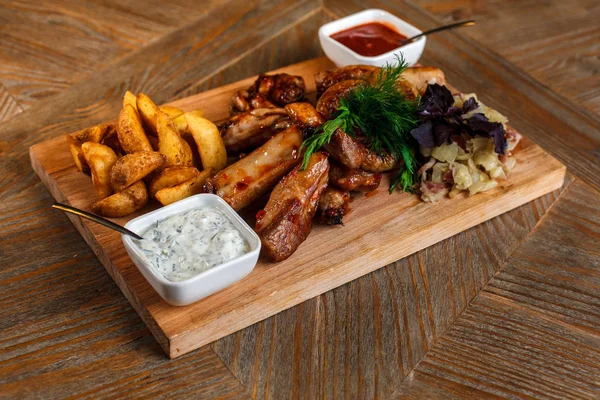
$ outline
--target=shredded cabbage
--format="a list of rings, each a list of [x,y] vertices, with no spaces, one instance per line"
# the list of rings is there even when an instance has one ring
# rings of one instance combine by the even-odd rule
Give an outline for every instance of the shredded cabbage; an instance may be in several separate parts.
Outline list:
[[[452,198],[463,191],[468,191],[470,195],[490,190],[498,186],[498,180],[505,180],[515,166],[516,160],[510,153],[516,146],[521,138],[516,132],[511,131],[511,138],[507,134],[508,152],[503,156],[495,152],[494,138],[478,136],[471,137],[467,134],[462,134],[462,145],[460,137],[449,144],[445,143],[438,147],[430,148],[420,145],[420,153],[427,161],[420,171],[422,192],[422,200],[429,202],[434,202],[447,195]],[[497,122],[505,125],[508,121],[506,117],[478,101],[479,105],[476,109],[466,114],[465,116],[483,112],[491,122]],[[454,106],[460,108],[466,100],[473,97],[477,99],[474,94],[454,95]],[[449,175],[451,171],[451,182]]]

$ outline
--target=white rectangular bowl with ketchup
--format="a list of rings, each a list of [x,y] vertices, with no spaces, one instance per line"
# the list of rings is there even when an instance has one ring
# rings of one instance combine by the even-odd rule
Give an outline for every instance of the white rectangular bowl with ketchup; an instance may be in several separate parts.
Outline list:
[[[423,32],[403,20],[386,11],[378,9],[368,9],[363,11],[323,25],[319,30],[319,39],[323,50],[327,57],[339,67],[350,65],[370,65],[383,67],[387,64],[395,65],[398,54],[402,56],[409,66],[416,64],[423,53],[426,42],[426,37],[422,37],[406,45],[387,49],[379,55],[363,55],[349,47],[331,37],[335,34],[370,23],[379,23],[398,34],[398,42],[402,40],[401,36],[408,38]]]

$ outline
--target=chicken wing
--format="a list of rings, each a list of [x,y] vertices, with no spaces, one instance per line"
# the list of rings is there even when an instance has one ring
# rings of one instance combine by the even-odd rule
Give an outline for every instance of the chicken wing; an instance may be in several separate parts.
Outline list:
[[[302,77],[285,74],[278,74],[274,75],[260,75],[252,86],[247,89],[236,92],[232,99],[229,112],[233,115],[253,109],[258,108],[270,108],[281,107],[289,103],[302,100],[306,89],[304,81]]]
[[[327,154],[322,151],[311,155],[307,168],[301,170],[299,165],[276,185],[265,208],[257,214],[257,221],[255,229],[261,239],[262,249],[265,255],[274,261],[281,261],[292,255],[293,253],[308,236],[312,227],[312,219],[315,214],[318,201],[322,193],[327,186],[329,166]]]
[[[214,193],[220,196],[235,210],[240,210],[258,198],[270,191],[284,175],[288,173],[300,160],[300,148],[302,141],[302,132],[295,124],[279,133],[248,155],[235,163],[224,169],[207,181],[203,188],[205,192]]]
[[[381,181],[382,175],[381,173],[368,172],[360,169],[352,169],[336,163],[331,163],[329,175],[329,183],[333,186],[348,191],[371,191],[376,189],[379,185]]]
[[[270,98],[276,103],[282,106],[303,100],[304,98],[306,88],[305,83],[303,78],[299,76],[295,76],[287,74],[277,74],[275,77],[274,87],[270,94]]]
[[[343,224],[343,216],[346,215],[349,209],[350,195],[348,191],[344,191],[330,186],[328,186],[321,196],[318,203],[317,211],[320,216],[321,222],[331,225]]]
[[[288,104],[284,107],[293,123],[298,124],[303,129],[309,128],[316,129],[326,121],[321,114],[317,111],[313,105],[307,102],[297,102],[295,103]]]
[[[274,135],[287,128],[291,125],[290,119],[286,111],[282,108],[258,108],[234,116],[219,126],[219,129],[222,136],[228,153],[237,153],[258,147],[263,144]]]

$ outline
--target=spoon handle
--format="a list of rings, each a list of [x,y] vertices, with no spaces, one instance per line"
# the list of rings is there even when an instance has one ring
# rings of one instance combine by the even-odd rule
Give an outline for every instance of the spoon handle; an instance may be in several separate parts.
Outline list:
[[[119,232],[133,237],[139,240],[143,240],[143,238],[137,234],[113,222],[80,209],[68,205],[56,203],[52,205],[52,209],[53,208],[77,215],[81,217],[85,218]]]
[[[423,36],[438,32],[463,26],[470,26],[475,25],[475,20],[466,20],[468,21],[463,21],[443,26],[426,31],[414,36],[407,39],[402,42],[401,45],[405,45]]]

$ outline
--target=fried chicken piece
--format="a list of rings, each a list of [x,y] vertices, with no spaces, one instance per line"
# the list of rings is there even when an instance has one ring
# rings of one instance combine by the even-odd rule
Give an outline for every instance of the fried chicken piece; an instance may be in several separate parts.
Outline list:
[[[346,215],[349,209],[350,195],[348,191],[343,191],[331,186],[328,186],[321,196],[319,200],[317,211],[320,216],[320,221],[329,225],[343,224],[343,216]]]
[[[228,153],[237,153],[258,147],[263,144],[273,136],[287,128],[291,125],[290,119],[286,111],[282,108],[258,108],[234,116],[219,126],[219,129]]]
[[[317,111],[313,105],[307,102],[297,102],[295,103],[288,104],[284,107],[292,122],[299,125],[301,129],[306,129],[308,128],[315,129],[322,125],[325,121],[322,115]]]
[[[379,185],[381,181],[382,175],[381,173],[368,172],[361,169],[352,169],[336,163],[331,163],[329,175],[329,184],[345,191],[371,191],[376,189]]]
[[[235,163],[222,170],[215,176],[207,180],[204,186],[204,192],[214,193],[221,197],[233,208],[238,211],[268,192],[275,186],[280,179],[300,162],[300,148],[302,141],[302,132],[295,124],[279,133],[248,155]]]
[[[276,74],[274,75],[260,75],[252,86],[247,89],[236,92],[233,97],[230,107],[230,113],[233,115],[253,109],[258,108],[271,108],[282,107],[286,104],[302,100],[306,89],[304,81],[302,77],[285,74]]]
[[[275,77],[274,87],[270,94],[270,99],[281,106],[300,101],[305,98],[304,97],[306,89],[305,83],[303,78],[299,76],[295,76],[287,74],[277,74]]]
[[[255,229],[261,240],[263,253],[273,261],[280,261],[290,257],[300,245],[308,236],[312,227],[312,219],[315,214],[319,198],[327,186],[329,166],[327,154],[323,152],[318,152],[310,156],[307,167],[303,170],[298,166],[282,179],[275,187],[264,210],[259,211],[256,217],[257,221]]]

